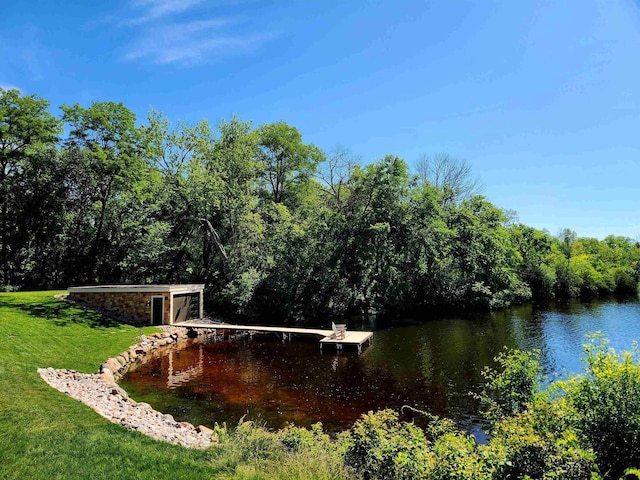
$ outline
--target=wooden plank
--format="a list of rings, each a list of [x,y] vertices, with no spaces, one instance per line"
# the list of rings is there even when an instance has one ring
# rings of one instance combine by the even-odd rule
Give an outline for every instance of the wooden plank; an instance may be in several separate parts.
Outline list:
[[[277,327],[269,326],[247,325],[238,325],[218,323],[214,324],[208,323],[201,323],[189,321],[174,324],[174,326],[181,326],[191,328],[203,328],[220,329],[237,330],[261,332],[288,333],[305,334],[310,334],[322,337],[325,337],[333,334],[333,330],[314,329],[294,327]]]
[[[347,331],[344,337],[345,338],[335,337],[332,335],[324,338],[320,340],[321,343],[328,344],[341,344],[362,345],[373,337],[373,332],[365,331]]]
[[[296,334],[308,334],[320,337],[320,343],[343,345],[341,344],[354,345],[362,345],[373,337],[373,332],[367,331],[347,331],[343,337],[335,336],[334,330],[315,329],[296,327],[248,325],[239,325],[219,323],[204,323],[190,321],[173,324],[175,326],[181,326],[189,328],[206,328],[228,330],[236,330],[271,333]]]

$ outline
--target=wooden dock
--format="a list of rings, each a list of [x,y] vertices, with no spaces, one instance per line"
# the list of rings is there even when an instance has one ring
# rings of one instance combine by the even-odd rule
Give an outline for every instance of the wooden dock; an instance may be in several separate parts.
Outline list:
[[[194,321],[174,323],[174,326],[179,326],[189,328],[204,328],[216,330],[227,330],[244,331],[251,335],[265,333],[272,333],[279,337],[282,341],[291,340],[293,335],[311,335],[319,338],[320,350],[326,344],[335,345],[338,350],[342,349],[344,345],[355,345],[360,353],[362,349],[362,345],[366,343],[371,344],[373,340],[373,332],[367,331],[346,331],[343,336],[338,335],[332,330],[295,327],[250,325],[240,325],[221,323],[209,323]]]

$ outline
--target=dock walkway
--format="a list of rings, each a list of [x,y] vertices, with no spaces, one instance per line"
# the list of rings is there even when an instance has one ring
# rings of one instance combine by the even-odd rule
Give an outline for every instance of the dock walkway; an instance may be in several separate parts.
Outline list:
[[[174,323],[174,326],[179,326],[189,328],[205,328],[217,330],[229,330],[244,331],[251,334],[262,333],[273,333],[279,336],[283,341],[291,338],[294,334],[299,335],[312,335],[319,338],[321,351],[324,344],[329,344],[335,345],[338,350],[342,349],[344,345],[355,345],[360,353],[363,344],[367,342],[371,345],[373,338],[373,332],[367,331],[346,331],[344,336],[337,336],[333,330],[296,327],[248,325],[239,325],[223,323],[209,323],[194,321]]]

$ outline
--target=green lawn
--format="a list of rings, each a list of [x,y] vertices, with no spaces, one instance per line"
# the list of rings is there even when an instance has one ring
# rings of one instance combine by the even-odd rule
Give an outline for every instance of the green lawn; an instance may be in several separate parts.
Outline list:
[[[49,387],[38,375],[36,370],[40,367],[70,368],[81,372],[94,373],[105,359],[128,348],[142,332],[153,332],[153,328],[142,329],[120,325],[99,315],[85,311],[55,299],[55,292],[0,293],[0,479],[81,479],[104,478],[112,479],[211,478],[216,476],[216,467],[210,460],[211,452],[190,450],[156,441],[108,422],[86,406]]]

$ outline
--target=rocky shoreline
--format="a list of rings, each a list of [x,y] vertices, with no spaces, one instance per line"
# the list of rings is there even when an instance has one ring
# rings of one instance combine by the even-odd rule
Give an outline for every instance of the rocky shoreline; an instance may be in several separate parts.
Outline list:
[[[87,405],[107,419],[132,430],[136,430],[157,440],[163,441],[189,448],[206,449],[218,442],[212,429],[201,425],[197,427],[187,422],[177,422],[171,415],[156,411],[149,404],[131,399],[123,389],[115,382],[123,376],[133,364],[160,347],[188,340],[188,330],[180,327],[165,327],[163,332],[141,337],[140,342],[115,357],[107,359],[100,367],[99,374],[84,374],[73,371],[48,368],[38,369],[39,375],[52,387]],[[211,332],[200,328],[197,333],[202,336]]]

